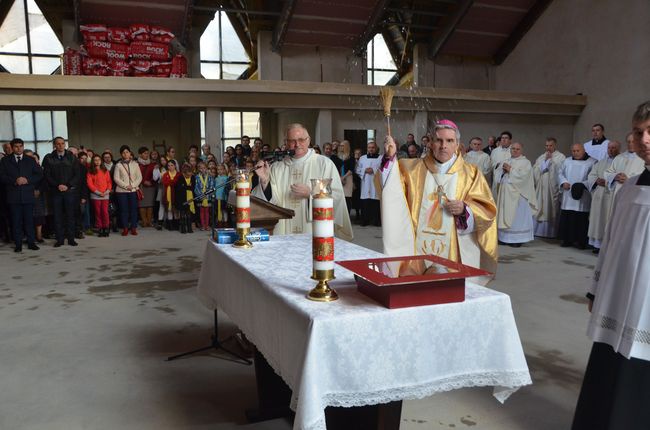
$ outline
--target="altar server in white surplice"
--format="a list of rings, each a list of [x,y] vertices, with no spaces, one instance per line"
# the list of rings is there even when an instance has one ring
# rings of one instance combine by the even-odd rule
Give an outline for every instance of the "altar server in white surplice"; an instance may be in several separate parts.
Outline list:
[[[609,141],[604,135],[604,126],[601,124],[594,124],[592,127],[592,140],[585,142],[584,145],[585,150],[589,156],[599,161],[607,157],[607,150]]]
[[[490,186],[492,182],[492,175],[491,160],[489,155],[482,150],[482,139],[479,137],[473,137],[469,143],[470,149],[464,156],[466,162],[475,165],[484,176]]]
[[[560,193],[558,181],[558,173],[566,157],[556,149],[557,141],[554,137],[549,137],[545,143],[546,152],[538,157],[533,168],[535,187],[538,204],[538,212],[535,218],[535,226],[534,235],[539,237],[552,238],[556,237],[559,224],[560,212]]]
[[[610,167],[615,158],[619,154],[620,148],[620,142],[611,140],[608,144],[608,156],[604,159],[596,163],[588,176],[588,188],[591,193],[591,202],[588,233],[589,243],[594,249],[594,253],[598,254],[609,216],[612,198],[612,194],[606,182],[605,175],[606,170]]]
[[[257,187],[252,190],[253,195],[285,208],[294,210],[295,214],[293,218],[280,220],[274,230],[274,234],[290,234],[311,233],[310,197],[311,191],[310,179],[332,178],[331,186],[334,203],[334,213],[335,235],[346,240],[352,240],[353,234],[339,173],[333,162],[327,157],[317,154],[308,147],[310,139],[308,132],[301,124],[292,124],[287,127],[285,141],[288,149],[295,151],[295,155],[274,163],[270,166],[264,161],[259,162],[257,171],[260,181]]]
[[[375,176],[381,164],[382,159],[379,154],[378,147],[375,141],[369,141],[367,144],[367,153],[359,158],[355,169],[357,174],[361,179],[361,187],[360,194],[362,221],[361,225],[366,226],[370,224],[377,226],[381,226],[380,207],[380,198],[375,186]]]
[[[533,175],[531,163],[523,154],[523,147],[521,143],[515,142],[510,146],[511,158],[504,161],[500,168],[496,170],[496,177],[499,181],[497,203],[498,240],[514,247],[520,247],[522,243],[530,242],[534,239],[533,231],[534,227],[533,218],[537,211],[537,198],[535,194]]]
[[[605,173],[605,180],[612,193],[612,199],[618,191],[629,178],[638,175],[643,172],[644,166],[644,161],[636,154],[634,146],[634,137],[632,133],[629,133],[626,138],[627,147],[627,151],[617,156],[609,167]]]
[[[589,213],[591,202],[591,196],[588,190],[588,175],[597,161],[586,153],[582,144],[575,144],[571,146],[572,156],[564,161],[558,175],[558,181],[562,195],[559,233],[559,237],[562,241],[562,248],[575,245],[580,249],[585,249],[587,244]]]
[[[490,155],[492,168],[492,183],[491,187],[494,198],[496,202],[499,181],[495,171],[500,168],[503,161],[507,159],[511,158],[510,150],[510,146],[512,142],[512,133],[505,131],[501,133],[499,146],[493,149]]]
[[[647,429],[650,422],[650,411],[648,407],[650,397],[650,311],[650,205],[650,100],[639,106],[633,117],[635,150],[646,166],[641,174],[626,181],[616,195],[614,205],[594,274],[594,279],[588,294],[591,316],[587,333],[593,344],[574,417],[572,430],[617,429]]]

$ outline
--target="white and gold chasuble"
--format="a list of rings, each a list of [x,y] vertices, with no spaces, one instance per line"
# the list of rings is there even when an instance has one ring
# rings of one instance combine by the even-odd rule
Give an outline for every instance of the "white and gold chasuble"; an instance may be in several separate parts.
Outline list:
[[[409,159],[395,160],[383,171],[378,185],[381,190],[381,210],[384,253],[390,256],[435,255],[492,272],[496,272],[497,251],[496,208],[490,189],[484,177],[476,167],[466,162],[457,153],[455,158],[444,164],[437,163],[430,155],[422,159]],[[442,205],[448,200],[461,200],[468,206],[473,218],[473,228],[471,232],[458,231],[454,218]]]

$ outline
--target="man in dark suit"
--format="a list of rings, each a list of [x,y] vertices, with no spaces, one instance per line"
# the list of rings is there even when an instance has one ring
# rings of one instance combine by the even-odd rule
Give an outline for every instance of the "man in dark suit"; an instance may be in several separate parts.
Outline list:
[[[55,150],[44,159],[44,175],[52,195],[52,203],[54,211],[54,216],[56,240],[55,247],[60,247],[64,242],[64,233],[67,237],[69,246],[78,246],[75,240],[75,203],[78,203],[78,195],[77,191],[80,179],[80,171],[77,158],[70,152],[65,150],[65,140],[59,136],[53,139]]]
[[[0,161],[0,181],[6,188],[7,203],[10,211],[15,245],[15,252],[22,252],[22,246],[23,230],[27,240],[29,249],[38,251],[39,247],[35,243],[35,231],[33,215],[35,200],[34,192],[36,187],[41,181],[44,173],[32,157],[23,156],[24,142],[17,138],[11,141],[13,153]]]

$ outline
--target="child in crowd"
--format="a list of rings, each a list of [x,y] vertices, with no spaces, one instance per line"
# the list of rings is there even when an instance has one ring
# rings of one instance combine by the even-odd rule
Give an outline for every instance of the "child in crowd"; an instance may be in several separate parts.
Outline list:
[[[95,154],[92,159],[86,178],[86,182],[89,190],[91,201],[95,216],[95,223],[99,237],[109,237],[109,207],[108,209],[110,195],[112,188],[112,182],[110,174],[105,165],[101,156]]]
[[[216,176],[214,180],[214,184],[216,188],[214,206],[215,204],[215,224],[219,227],[225,227],[227,224],[227,197],[230,190],[226,184],[230,178],[227,170],[225,164],[218,164],[215,170]]]
[[[167,165],[167,169],[162,176],[163,192],[162,191],[161,209],[164,213],[165,219],[164,223],[167,230],[177,229],[177,219],[176,219],[174,206],[175,202],[175,188],[180,176],[177,170],[176,160],[168,160]]]
[[[194,192],[195,196],[206,194],[206,192],[214,186],[214,179],[210,176],[205,162],[199,160],[198,167],[199,173],[196,175],[195,180],[196,184]],[[200,214],[200,229],[205,231],[209,230],[210,222],[210,209],[212,204],[211,199],[207,194],[203,199],[199,200],[198,203]]]
[[[196,187],[196,182],[190,165],[187,163],[182,166],[182,175],[178,180],[175,187],[175,194],[174,196],[177,210],[179,214],[180,222],[180,233],[193,233],[192,226],[193,217],[196,212],[196,206],[194,200],[194,191]]]

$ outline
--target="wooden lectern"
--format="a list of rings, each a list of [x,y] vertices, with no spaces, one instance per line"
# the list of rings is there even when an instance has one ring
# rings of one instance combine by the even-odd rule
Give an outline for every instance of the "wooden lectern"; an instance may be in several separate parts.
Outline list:
[[[258,227],[266,229],[272,236],[274,228],[280,219],[291,219],[296,214],[293,210],[284,208],[271,203],[257,197],[250,195],[251,221],[251,227]],[[236,198],[235,191],[231,190],[228,197],[228,204],[234,207],[236,203]]]

